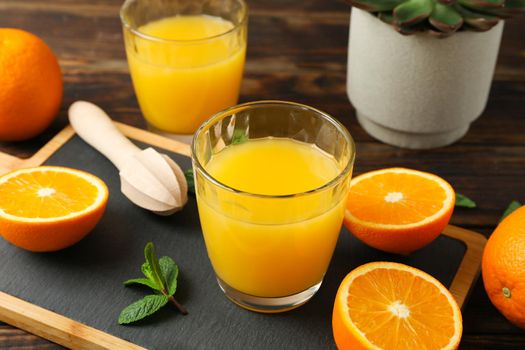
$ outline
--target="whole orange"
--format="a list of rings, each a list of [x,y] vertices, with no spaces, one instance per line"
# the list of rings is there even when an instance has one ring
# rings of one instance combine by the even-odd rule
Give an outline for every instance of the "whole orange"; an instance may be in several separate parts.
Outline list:
[[[487,293],[494,306],[511,322],[520,327],[525,329],[525,206],[522,206],[511,214],[500,223],[490,237],[484,250],[482,262],[482,273],[484,285]]]
[[[63,89],[62,76],[57,59],[49,47],[38,37],[28,32],[22,30],[9,28],[0,28],[0,141],[18,141],[28,139],[37,135],[46,129],[56,116],[61,104]]]

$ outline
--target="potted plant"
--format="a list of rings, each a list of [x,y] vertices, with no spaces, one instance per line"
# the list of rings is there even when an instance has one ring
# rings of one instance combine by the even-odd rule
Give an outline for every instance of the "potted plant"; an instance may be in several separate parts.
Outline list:
[[[503,19],[514,13],[525,11],[525,0],[348,0],[353,6],[350,25],[347,89],[349,98],[356,109],[358,121],[369,134],[385,143],[408,148],[433,148],[450,144],[461,138],[468,130],[470,125],[482,112],[486,105],[499,48],[503,27]]]

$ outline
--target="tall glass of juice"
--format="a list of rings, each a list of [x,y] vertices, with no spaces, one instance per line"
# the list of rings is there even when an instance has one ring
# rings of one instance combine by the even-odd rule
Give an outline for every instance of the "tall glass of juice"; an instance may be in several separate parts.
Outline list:
[[[192,157],[196,187],[196,194],[201,224],[209,258],[216,274],[219,286],[232,301],[247,309],[263,312],[280,312],[294,308],[308,301],[320,287],[333,253],[341,228],[355,154],[355,147],[349,132],[336,120],[322,111],[297,103],[278,101],[260,101],[239,105],[218,113],[206,121],[195,133],[192,146]]]
[[[170,135],[179,135],[179,139],[191,141],[191,136],[202,122],[219,111],[236,104],[238,99],[244,64],[247,38],[247,6],[243,0],[126,0],[121,9],[121,19],[123,26],[124,38],[129,67],[136,95],[142,112],[150,129]]]

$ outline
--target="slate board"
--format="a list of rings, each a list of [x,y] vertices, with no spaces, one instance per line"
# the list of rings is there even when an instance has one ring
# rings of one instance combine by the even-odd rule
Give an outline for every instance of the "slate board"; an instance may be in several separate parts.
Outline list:
[[[110,197],[104,217],[92,233],[75,246],[56,253],[29,253],[0,240],[0,290],[9,294],[139,345],[151,349],[335,349],[331,331],[331,316],[333,302],[339,283],[350,270],[366,262],[381,260],[402,262],[419,268],[435,276],[446,286],[450,285],[467,248],[461,241],[442,236],[425,248],[407,258],[381,253],[359,242],[343,229],[323,285],[310,302],[295,310],[281,314],[259,314],[245,310],[233,304],[223,295],[216,282],[214,274],[207,256],[199,222],[195,199],[192,195],[188,204],[182,212],[169,217],[161,217],[136,207],[120,193],[118,173],[111,163],[75,136],[44,164],[67,166],[91,172],[104,180],[110,189]],[[148,240],[155,243],[159,256],[168,255],[174,258],[180,267],[179,288],[175,297],[189,309],[189,316],[182,316],[172,307],[165,308],[151,318],[132,326],[120,326],[117,322],[118,315],[125,306],[146,295],[146,290],[140,287],[124,287],[121,281],[140,276],[140,266],[143,261],[143,249]],[[191,167],[190,158],[158,149],[174,158],[185,169]]]

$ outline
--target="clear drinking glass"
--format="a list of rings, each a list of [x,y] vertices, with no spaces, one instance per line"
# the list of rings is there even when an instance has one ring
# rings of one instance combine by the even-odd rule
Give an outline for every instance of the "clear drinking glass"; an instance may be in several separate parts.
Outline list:
[[[192,157],[199,214],[208,254],[220,287],[231,300],[241,306],[254,311],[265,312],[279,312],[294,308],[308,301],[320,287],[333,253],[341,227],[355,154],[355,147],[349,132],[336,120],[322,111],[296,103],[280,101],[261,101],[239,105],[218,113],[204,123],[195,133],[192,146]],[[333,176],[320,186],[307,192],[295,193],[292,189],[284,195],[268,195],[244,192],[218,180],[210,173],[211,161],[225,150],[233,150],[247,142],[258,142],[262,140],[267,144],[276,140],[293,140],[293,144],[307,145],[309,150],[322,153],[331,163]],[[228,171],[244,171],[242,164],[237,164],[238,169],[228,164]],[[310,166],[321,167],[322,163],[318,162]],[[260,153],[256,162],[262,161]],[[274,157],[268,157],[270,162],[274,162]]]
[[[244,65],[247,37],[247,6],[243,0],[126,0],[120,12],[129,67],[136,95],[142,112],[150,129],[172,136],[179,135],[180,139],[191,141],[191,136],[201,123],[214,114],[237,103]]]

